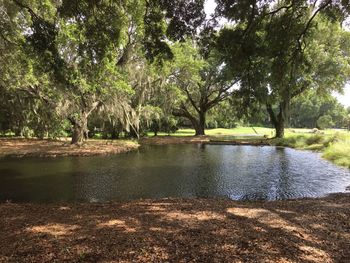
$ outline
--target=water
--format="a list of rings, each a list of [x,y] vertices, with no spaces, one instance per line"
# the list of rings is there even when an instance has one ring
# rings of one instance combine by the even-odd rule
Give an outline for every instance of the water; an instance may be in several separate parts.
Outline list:
[[[144,146],[138,151],[106,157],[65,157],[52,159],[42,158],[0,159],[0,201],[10,200],[17,202],[72,202],[76,201],[99,202],[115,200],[129,200],[143,198],[187,197],[225,197],[237,200],[271,200],[310,197],[319,197],[335,192],[344,192],[346,187],[350,185],[350,170],[340,168],[321,158],[319,154],[306,151],[300,151],[287,148],[225,145],[169,145],[165,146]]]

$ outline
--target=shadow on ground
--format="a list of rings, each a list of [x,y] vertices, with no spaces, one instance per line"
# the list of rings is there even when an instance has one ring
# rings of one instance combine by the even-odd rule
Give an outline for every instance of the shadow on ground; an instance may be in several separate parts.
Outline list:
[[[0,204],[0,262],[213,262],[350,262],[350,194],[340,194],[321,199],[310,199],[290,201],[262,202],[238,202],[226,200],[204,199],[173,199],[137,201],[127,203],[42,205],[36,204]]]

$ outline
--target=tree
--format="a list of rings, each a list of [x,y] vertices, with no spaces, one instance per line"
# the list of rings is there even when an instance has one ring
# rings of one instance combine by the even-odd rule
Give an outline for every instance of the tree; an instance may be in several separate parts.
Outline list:
[[[25,136],[34,135],[41,138],[45,136],[49,136],[53,137],[58,136],[62,129],[61,120],[56,111],[58,105],[50,102],[57,101],[57,96],[53,91],[55,88],[49,80],[50,78],[49,74],[39,67],[39,62],[27,55],[31,51],[25,43],[27,35],[23,32],[28,29],[28,25],[31,19],[28,15],[19,13],[21,9],[17,4],[12,1],[2,1],[0,8],[2,14],[0,20],[0,50],[0,60],[2,65],[0,71],[0,93],[3,101],[0,115],[4,116],[7,121],[6,125],[9,130],[14,131],[17,136]]]
[[[291,104],[290,117],[290,122],[292,127],[305,128],[315,128],[313,127],[322,128],[318,123],[319,119],[324,116],[329,116],[331,120],[330,121],[332,127],[342,128],[346,126],[346,117],[347,115],[345,107],[339,103],[336,98],[330,95],[323,95],[321,96],[314,91],[312,92],[306,92],[302,95],[292,100]]]
[[[235,103],[230,96],[227,99],[221,102],[216,106],[218,107],[213,107],[208,113],[207,122],[206,126],[209,128],[225,128],[229,129],[234,128],[240,123],[243,121],[237,113],[237,109],[233,106],[235,106]]]
[[[169,81],[179,89],[179,100],[174,106],[173,115],[186,118],[192,123],[192,125],[195,130],[195,135],[205,135],[205,130],[206,116],[207,112],[229,96],[232,87],[235,81],[227,79],[226,72],[222,70],[221,61],[215,56],[214,50],[207,60],[202,57],[198,49],[191,42],[174,44],[172,48],[174,55],[174,62],[171,61],[169,66],[170,70]]]
[[[334,124],[332,120],[332,117],[328,115],[324,115],[319,118],[318,117],[317,124],[320,129],[322,129],[331,128]]]
[[[126,25],[126,19],[123,15],[123,9],[115,3],[108,3],[104,1],[96,3],[65,1],[61,4],[49,1],[42,2],[38,1],[15,1],[10,6],[6,6],[6,14],[10,14],[14,17],[8,27],[17,27],[18,37],[15,42],[15,46],[21,46],[21,54],[23,58],[18,68],[26,72],[23,82],[13,84],[14,89],[23,89],[30,95],[40,99],[63,117],[68,119],[73,127],[72,143],[80,143],[87,131],[87,119],[93,111],[103,103],[107,93],[113,93],[128,92],[128,86],[122,73],[118,71],[115,61],[123,50],[113,45],[113,42],[123,44],[123,35]],[[16,71],[14,78],[21,76]],[[114,14],[119,14],[117,19]]]
[[[218,40],[218,46],[227,65],[240,79],[241,94],[246,105],[250,105],[253,99],[265,105],[269,114],[271,122],[276,130],[276,137],[284,137],[284,128],[289,120],[289,111],[291,100],[309,89],[317,89],[324,92],[342,89],[349,75],[349,64],[348,47],[344,44],[349,42],[349,34],[343,31],[338,24],[330,21],[318,15],[329,3],[313,7],[302,1],[295,1],[291,2],[285,1],[273,6],[265,5],[263,9],[257,5],[247,6],[242,3],[241,8],[249,8],[251,16],[240,13],[236,10],[233,14],[224,8],[231,8],[222,4],[218,6],[222,13],[234,19],[238,22],[234,27],[223,29]],[[277,112],[276,112],[273,105],[277,105]],[[238,4],[235,8],[239,8]]]
[[[31,70],[27,71],[25,63],[19,63],[24,72],[31,72],[36,80],[27,78],[28,83],[12,85],[16,88],[26,89],[30,95],[47,102],[48,108],[60,115],[64,119],[68,119],[72,126],[72,143],[81,143],[87,135],[89,117],[98,110],[104,116],[116,118],[118,123],[122,123],[125,129],[138,135],[142,108],[144,88],[134,84],[141,78],[131,76],[128,67],[137,63],[130,63],[136,52],[142,65],[148,64],[141,58],[147,58],[151,63],[157,57],[168,60],[172,55],[168,46],[168,39],[181,39],[186,35],[193,35],[197,27],[205,16],[203,9],[203,1],[189,1],[179,0],[170,2],[159,0],[97,1],[51,1],[19,0],[7,1],[1,2],[1,10],[5,12],[1,25],[4,29],[1,35],[1,41],[21,46],[21,55],[27,60]],[[11,52],[6,57],[2,56],[4,64],[17,59],[11,59]],[[21,79],[19,72],[14,72],[17,78]]]

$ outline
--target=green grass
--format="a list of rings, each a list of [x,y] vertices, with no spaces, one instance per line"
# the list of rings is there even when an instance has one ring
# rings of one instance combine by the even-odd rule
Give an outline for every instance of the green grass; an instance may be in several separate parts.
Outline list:
[[[15,136],[15,133],[11,132],[7,132],[5,133],[0,133],[0,137],[11,137]]]
[[[323,157],[339,165],[344,166],[350,168],[350,136],[347,136],[347,139],[334,142],[329,147],[325,149],[323,153]]]
[[[262,127],[236,127],[238,128],[226,129],[222,128],[210,129],[205,130],[206,135],[219,137],[220,136],[239,136],[239,137],[252,135],[256,135],[255,130],[257,133],[257,135],[273,137],[274,133],[274,129],[270,128]],[[303,135],[307,135],[312,136],[312,129],[303,129],[297,128],[299,129],[290,128],[292,129],[286,129],[286,136],[293,134]],[[195,129],[180,129],[173,133],[169,136],[195,136]],[[329,129],[321,131],[321,133],[327,135],[331,135],[337,133],[348,133],[344,130]],[[163,132],[159,132],[157,136],[167,136],[168,134]],[[152,132],[147,132],[147,136],[152,136],[155,134]]]
[[[286,133],[285,138],[281,139],[273,139],[272,142],[273,145],[285,146],[294,148],[299,149],[314,150],[322,152],[322,156],[326,159],[331,161],[339,165],[350,168],[350,133],[346,132],[334,131],[329,130],[323,134],[308,134]]]
[[[238,128],[228,129],[219,128],[217,129],[210,129],[206,130],[206,134],[211,136],[228,135],[233,136],[238,135],[236,136],[249,135],[259,135],[263,136],[266,135],[270,135],[273,130],[269,128],[259,127],[236,127]],[[257,134],[255,132],[256,130]]]
[[[206,135],[211,136],[237,136],[241,137],[242,136],[255,135],[255,131],[262,137],[265,135],[271,136],[273,131],[273,129],[261,127],[236,127],[238,128],[226,129],[222,128],[212,129],[206,129],[205,131]],[[195,130],[193,129],[180,129],[170,135],[173,136],[194,136],[195,134]],[[157,136],[165,136],[169,134],[161,132],[157,134],[159,135]],[[147,136],[153,136],[154,134],[153,132],[149,132],[148,131]]]

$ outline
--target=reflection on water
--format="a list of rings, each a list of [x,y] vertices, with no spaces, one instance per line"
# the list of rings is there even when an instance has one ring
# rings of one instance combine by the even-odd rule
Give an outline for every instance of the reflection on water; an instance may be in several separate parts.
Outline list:
[[[216,145],[170,145],[166,146],[146,146],[135,152],[107,157],[65,157],[54,159],[36,158],[14,159],[0,159],[0,200],[44,202],[73,201],[80,201],[99,202],[113,200],[128,200],[142,198],[186,197],[226,197],[237,200],[254,200],[258,199],[269,200],[323,196],[329,193],[345,191],[346,186],[350,185],[350,171],[335,166],[329,162],[322,159],[318,154],[306,151],[299,151],[286,148],[246,146]]]

